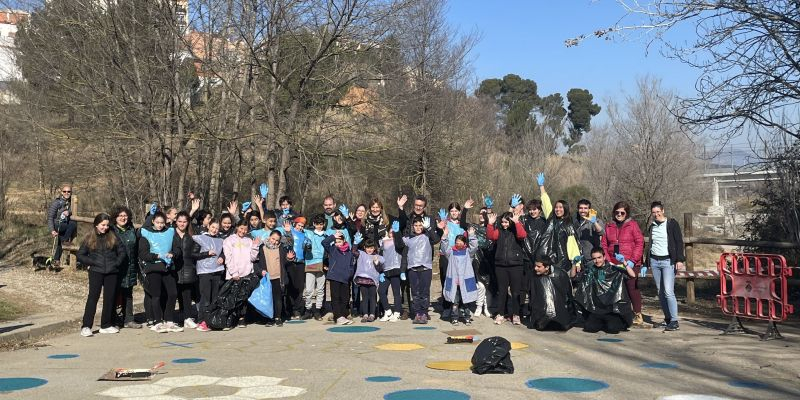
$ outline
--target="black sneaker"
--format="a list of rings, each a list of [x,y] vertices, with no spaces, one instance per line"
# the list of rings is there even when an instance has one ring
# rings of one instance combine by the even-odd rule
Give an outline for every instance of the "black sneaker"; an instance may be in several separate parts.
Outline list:
[[[670,321],[666,320],[659,323],[653,323],[653,327],[656,328],[666,328],[669,324]]]
[[[315,309],[312,314],[313,315],[313,319],[317,321],[321,321],[322,319],[322,318],[321,314],[319,310]]]
[[[306,311],[302,317],[302,320],[307,320],[312,318],[312,314],[311,310],[306,310]]]
[[[243,318],[238,321],[237,328],[246,328],[247,326],[247,325],[244,318]]]
[[[275,320],[267,320],[265,324],[265,327],[273,327],[275,324]]]
[[[276,319],[275,322],[275,326],[280,327],[284,326],[283,325],[283,320],[281,319]]]
[[[679,325],[678,321],[672,321],[668,323],[664,329],[664,331],[678,331],[679,329]]]
[[[301,316],[299,312],[295,311],[291,317],[292,320],[300,320]]]

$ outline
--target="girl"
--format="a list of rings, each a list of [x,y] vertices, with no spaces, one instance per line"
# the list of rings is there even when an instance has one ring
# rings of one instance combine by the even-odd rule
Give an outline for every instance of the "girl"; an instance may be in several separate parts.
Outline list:
[[[470,198],[465,204],[465,211],[463,212],[460,204],[454,202],[449,205],[447,211],[443,209],[439,209],[439,219],[445,221],[448,234],[443,236],[439,254],[439,275],[441,287],[444,291],[445,279],[447,275],[448,259],[445,253],[447,249],[455,245],[455,237],[466,232],[468,225],[466,221],[466,210],[472,207],[473,202]],[[442,319],[446,320],[451,318],[450,310],[451,312],[452,303],[443,297],[442,299],[443,307]],[[454,317],[457,323],[458,315]]]
[[[325,238],[322,243],[326,250],[329,260],[328,265],[324,267],[326,274],[326,278],[330,285],[331,295],[331,305],[334,321],[340,325],[348,325],[353,322],[348,318],[349,284],[354,272],[353,267],[354,255],[349,245],[345,240],[342,232],[337,232]]]
[[[451,304],[451,324],[458,325],[459,316],[463,315],[463,320],[466,325],[470,325],[472,320],[468,310],[473,307],[478,297],[477,281],[472,263],[472,257],[477,251],[477,236],[474,228],[469,228],[469,241],[462,233],[455,237],[453,246],[444,248],[448,263],[447,277],[443,286],[443,296],[446,301]],[[443,248],[447,242],[448,228],[445,225],[442,243]]]
[[[166,216],[159,211],[152,218],[153,228],[144,227],[140,230],[140,234],[138,254],[144,279],[146,292],[149,293],[151,299],[149,303],[151,314],[154,319],[154,324],[150,329],[158,333],[179,332],[184,330],[173,322],[173,315],[177,294],[173,260],[181,256],[180,244],[175,238],[175,228],[166,228]],[[162,290],[166,292],[167,300],[163,310],[161,304]]]
[[[267,241],[263,244],[257,274],[263,277],[269,277],[272,289],[273,309],[273,319],[267,322],[266,326],[283,326],[283,321],[282,317],[284,288],[287,281],[287,265],[295,259],[295,254],[293,250],[288,249],[281,245],[282,234],[278,231],[274,230],[269,233]]]
[[[217,236],[224,240],[226,238],[234,233],[234,224],[235,222],[233,214],[227,213],[223,213],[220,218],[218,228],[218,232]]]
[[[357,263],[354,283],[358,285],[361,299],[361,305],[362,323],[375,321],[375,316],[377,305],[377,285],[380,279],[380,275],[383,271],[384,258],[377,253],[377,247],[375,242],[367,239],[364,245],[364,250],[359,250],[357,254]],[[362,238],[359,232],[354,239],[354,245],[358,245]]]
[[[124,251],[124,257],[122,262],[119,267],[116,292],[117,292],[117,300],[122,306],[122,323],[118,324],[121,327],[136,329],[140,329],[142,326],[134,321],[133,308],[133,287],[137,284],[138,274],[137,239],[136,232],[132,222],[132,212],[126,206],[116,206],[111,215],[114,221],[112,229],[117,239],[121,244]]]
[[[399,232],[399,221],[392,221],[392,228],[386,230],[386,235],[380,242],[380,246],[383,253],[384,261],[384,269],[379,278],[379,283],[378,291],[381,305],[385,311],[385,315],[379,319],[383,322],[396,322],[400,319],[402,310],[402,302],[401,281],[406,281],[406,267],[402,262],[402,254],[404,247],[402,241],[396,242],[394,239],[395,232]],[[394,306],[390,308],[388,297],[388,290],[391,285],[394,302]]]
[[[219,235],[219,222],[213,219],[209,224],[208,231],[201,234],[192,236],[194,243],[192,247],[191,257],[195,260],[198,278],[199,294],[200,298],[198,319],[200,322],[196,329],[199,331],[206,332],[211,330],[207,325],[207,310],[210,304],[215,301],[224,277],[224,264],[221,259],[223,240]]]
[[[125,258],[125,251],[116,236],[108,231],[110,227],[111,217],[103,213],[97,215],[93,220],[94,230],[86,236],[76,255],[79,262],[88,266],[89,276],[89,290],[82,323],[81,336],[88,337],[93,335],[92,327],[98,301],[102,290],[104,294],[100,333],[107,334],[119,333],[119,329],[113,325],[113,319],[115,308],[115,294],[118,268]]]
[[[176,233],[181,249],[182,256],[175,259],[179,296],[179,308],[182,313],[183,327],[190,329],[198,328],[193,311],[197,309],[192,306],[192,295],[197,284],[197,272],[195,263],[195,259],[192,254],[195,243],[192,237],[192,229],[189,222],[190,218],[188,212],[182,211],[178,213],[176,220]],[[205,228],[207,231],[213,218],[211,218]]]
[[[253,274],[254,270],[252,263],[258,259],[259,239],[252,239],[248,236],[248,222],[243,220],[237,224],[235,234],[229,237],[223,241],[223,246],[224,262],[226,267],[225,280],[238,280]],[[246,301],[239,313],[241,316],[237,327],[246,328],[246,322],[244,316],[246,313]],[[220,257],[218,261],[223,259]]]
[[[518,241],[526,238],[526,233],[523,227],[519,222],[519,215],[508,212],[501,215],[500,229],[496,226],[497,216],[494,212],[488,215],[487,238],[496,243],[495,260],[495,271],[498,289],[497,300],[497,314],[495,318],[495,324],[501,325],[505,320],[505,315],[511,315],[513,325],[521,324],[520,317],[521,307],[519,299],[522,280],[523,267],[526,257],[523,250]],[[506,310],[510,287],[511,309]]]
[[[209,223],[213,217],[213,213],[207,210],[203,209],[196,212],[195,218],[194,231],[201,233],[207,231]],[[191,220],[189,213],[185,213]],[[177,215],[175,220],[177,224]],[[182,214],[179,211],[178,215]]]
[[[607,224],[605,234],[601,239],[601,246],[605,253],[605,258],[609,263],[620,264],[633,269],[635,275],[625,280],[628,295],[629,295],[634,314],[633,325],[640,327],[644,325],[643,317],[641,312],[642,306],[642,297],[638,285],[638,276],[641,270],[644,245],[643,235],[637,223],[630,216],[630,205],[626,202],[617,202],[613,208],[613,223]]]
[[[433,244],[439,241],[440,237],[435,228],[431,229],[429,216],[421,218],[416,216],[412,219],[411,230],[408,236],[402,237],[398,234],[399,230],[394,232],[396,241],[401,240],[407,248],[407,264],[412,297],[412,311],[415,315],[413,324],[427,324],[429,318],[427,313],[430,302],[430,287],[432,276],[432,270]],[[441,221],[437,224],[439,229],[444,229],[445,221]]]

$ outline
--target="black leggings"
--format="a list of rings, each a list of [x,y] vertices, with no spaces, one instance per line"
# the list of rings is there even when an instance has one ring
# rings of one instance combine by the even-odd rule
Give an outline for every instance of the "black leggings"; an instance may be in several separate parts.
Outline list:
[[[497,298],[496,302],[498,306],[497,311],[499,315],[520,315],[521,308],[519,300],[523,273],[522,266],[497,266],[495,270],[498,288]],[[508,296],[509,287],[510,287],[511,303],[510,305],[511,309],[505,312]]]
[[[330,280],[331,300],[331,305],[334,321],[335,321],[340,317],[348,317],[348,303],[350,296],[350,289],[349,284]]]
[[[361,314],[365,316],[370,315],[374,316],[376,311],[377,305],[377,287],[374,285],[358,285],[359,290],[361,299],[360,304]]]
[[[96,311],[97,305],[102,289],[103,295],[103,307],[101,313],[101,321],[100,328],[107,328],[112,326],[115,307],[117,277],[117,273],[105,274],[89,270],[89,289],[82,322],[82,327],[92,327]]]
[[[198,274],[200,298],[198,322],[202,321],[206,321],[208,308],[216,299],[223,280],[224,271],[219,271],[217,272],[202,274]]]
[[[392,277],[387,277],[384,282],[380,283],[378,290],[381,304],[384,310],[400,313],[402,310],[402,304],[401,281],[400,276],[396,276]],[[391,287],[395,306],[390,308],[388,297],[388,292],[391,285]]]
[[[176,299],[177,299],[177,288],[174,276],[169,272],[151,272],[146,274],[146,284],[145,288],[151,297],[150,303],[152,311],[152,315],[156,323],[166,321],[173,322]],[[162,287],[166,292],[166,303],[163,310],[161,305]]]
[[[286,289],[286,296],[289,301],[288,305],[294,313],[299,314],[303,312],[304,306],[303,294],[305,287],[305,264],[303,263],[292,262],[287,266],[288,283]]]
[[[281,286],[281,281],[278,277],[277,279],[271,279],[270,281],[272,289],[273,309],[273,319],[282,319],[283,305],[283,289]]]
[[[602,330],[610,334],[616,334],[626,329],[626,325],[621,316],[613,313],[607,314],[600,314],[590,313],[584,324],[584,332],[595,333]]]
[[[196,307],[192,307],[192,300],[194,288],[196,283],[187,283],[185,284],[178,284],[178,289],[180,296],[178,299],[179,301],[179,308],[182,313],[182,319],[184,320],[188,318],[196,318]]]

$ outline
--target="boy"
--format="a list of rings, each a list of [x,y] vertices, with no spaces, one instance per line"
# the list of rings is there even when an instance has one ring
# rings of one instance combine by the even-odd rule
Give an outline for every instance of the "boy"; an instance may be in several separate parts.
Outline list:
[[[575,293],[575,298],[578,304],[583,308],[586,321],[584,325],[584,332],[595,333],[602,330],[610,334],[617,334],[631,326],[633,319],[633,313],[624,280],[636,277],[634,270],[629,266],[613,265],[606,261],[604,250],[600,247],[594,247],[591,251],[592,264],[586,268],[578,279],[578,286]]]
[[[304,230],[305,238],[304,254],[305,264],[305,288],[304,293],[306,310],[303,319],[310,319],[321,320],[321,311],[324,298],[325,284],[325,276],[323,270],[323,259],[325,250],[322,244],[323,240],[328,236],[325,229],[326,225],[326,221],[324,216],[318,214],[313,217],[312,222],[314,230]],[[315,297],[316,301],[312,301]]]

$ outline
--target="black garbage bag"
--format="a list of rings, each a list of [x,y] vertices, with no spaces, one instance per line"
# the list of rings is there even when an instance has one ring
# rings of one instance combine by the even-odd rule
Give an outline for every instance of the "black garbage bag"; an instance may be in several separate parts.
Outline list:
[[[495,336],[483,340],[477,347],[474,353],[471,361],[472,365],[471,369],[473,373],[480,374],[494,373],[503,374],[513,374],[514,368],[510,355],[511,347],[511,343],[504,338]]]
[[[531,317],[528,323],[528,328],[543,330],[547,329],[568,330],[575,317],[575,311],[571,301],[572,291],[572,285],[568,274],[560,268],[551,266],[549,275],[537,275],[533,272],[530,302],[531,306]]]
[[[628,327],[632,325],[633,315],[630,301],[624,281],[629,278],[623,268],[606,263],[601,267],[590,265],[586,266],[578,278],[576,283],[575,300],[586,312],[603,315],[612,313],[620,315]]]
[[[232,328],[238,321],[243,314],[244,307],[251,293],[258,285],[259,280],[255,273],[237,280],[227,280],[220,290],[218,295],[214,302],[209,306],[207,323],[209,328],[214,329]]]

